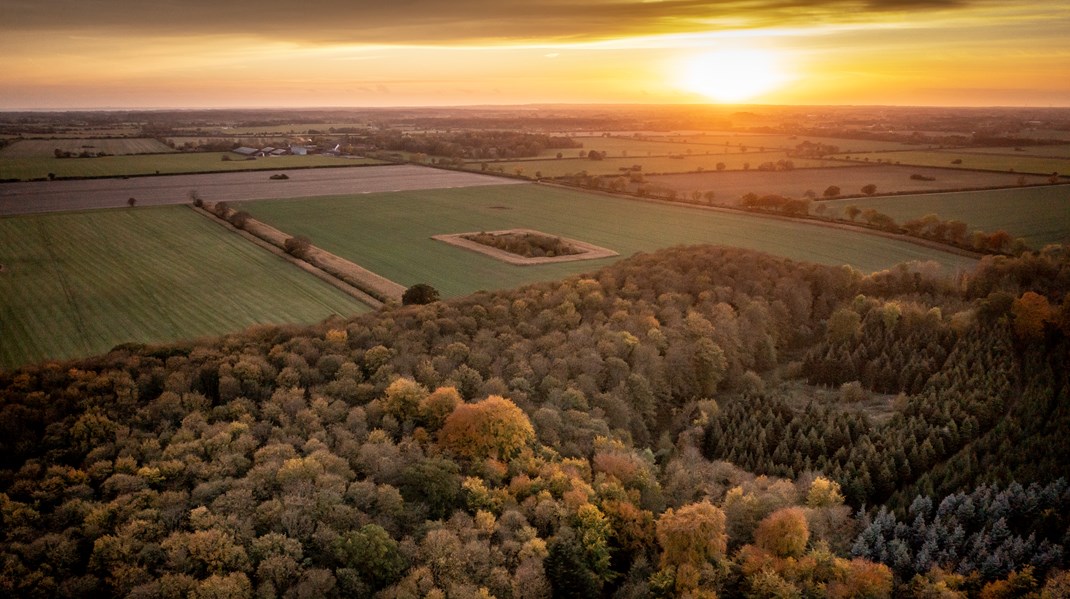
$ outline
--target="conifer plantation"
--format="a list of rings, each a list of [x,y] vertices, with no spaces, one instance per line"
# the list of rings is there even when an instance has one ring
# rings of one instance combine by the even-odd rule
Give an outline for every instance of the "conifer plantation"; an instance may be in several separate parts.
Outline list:
[[[158,346],[126,344],[96,358],[0,372],[0,594],[9,597],[410,597],[519,599],[553,597],[1066,597],[1070,586],[1070,374],[1070,256],[1064,248],[984,258],[973,273],[953,279],[903,266],[865,276],[852,269],[796,262],[746,250],[700,245],[639,254],[586,276],[421,305],[397,306],[310,327],[264,326],[220,338]]]

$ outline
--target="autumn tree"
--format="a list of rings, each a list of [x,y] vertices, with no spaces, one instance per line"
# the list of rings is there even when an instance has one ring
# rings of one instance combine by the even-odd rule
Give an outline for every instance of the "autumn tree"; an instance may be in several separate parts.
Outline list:
[[[688,565],[697,567],[706,562],[714,561],[724,557],[727,548],[726,521],[724,511],[705,500],[704,501],[687,505],[675,510],[671,508],[665,511],[657,521],[656,528],[657,539],[662,548],[661,567]]]
[[[1019,337],[1026,340],[1043,339],[1046,323],[1053,320],[1053,310],[1047,297],[1028,290],[1020,297],[1013,302],[1011,309],[1014,319],[1014,328]]]
[[[460,455],[475,460],[490,458],[508,460],[534,439],[534,430],[526,414],[511,401],[500,396],[493,395],[479,402],[458,405],[446,419],[439,434],[439,440],[442,445]]]
[[[818,476],[811,484],[806,499],[807,505],[814,508],[827,507],[843,504],[844,499],[839,484],[826,478]]]
[[[420,410],[421,406],[428,396],[428,390],[418,383],[409,378],[399,378],[392,382],[387,388],[381,402],[384,411],[393,416],[400,422],[414,419]]]
[[[836,197],[840,195],[841,191],[840,187],[834,185],[830,185],[823,193],[823,196],[827,198],[832,198]]]
[[[862,193],[868,195],[872,195],[876,192],[877,188],[875,184],[867,184],[861,188]]]
[[[779,557],[799,557],[805,552],[809,536],[809,530],[805,514],[801,508],[795,507],[781,509],[771,514],[760,522],[755,532],[755,542],[757,546],[770,552]]]
[[[434,392],[426,396],[419,405],[419,415],[422,422],[431,430],[438,430],[442,426],[446,419],[463,401],[456,387],[437,387]]]

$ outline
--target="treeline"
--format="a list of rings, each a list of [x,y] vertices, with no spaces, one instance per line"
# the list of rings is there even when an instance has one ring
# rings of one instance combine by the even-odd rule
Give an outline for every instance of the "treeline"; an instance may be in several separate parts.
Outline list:
[[[547,149],[565,149],[582,147],[580,143],[568,137],[506,131],[486,131],[474,130],[444,133],[438,132],[427,132],[416,135],[410,135],[398,130],[389,130],[362,138],[362,142],[382,150],[411,152],[456,159],[501,159],[535,157]]]
[[[692,247],[636,256],[590,275],[423,306],[396,307],[315,327],[262,327],[216,340],[156,347],[127,345],[94,359],[0,373],[0,586],[6,596],[261,597],[525,597],[814,596],[853,597],[928,596],[896,561],[885,564],[849,554],[870,522],[855,516],[852,508],[880,503],[965,455],[1012,417],[1039,444],[1057,448],[1033,457],[1040,467],[995,451],[983,469],[956,469],[955,492],[971,493],[996,472],[1027,483],[1052,484],[1070,465],[1060,444],[1067,416],[1045,409],[1066,396],[1066,373],[1055,369],[1066,350],[1070,319],[1067,258],[1057,252],[985,261],[969,280],[953,282],[903,268],[870,275],[726,248]],[[1064,582],[1066,519],[1026,514],[1020,520],[1051,531],[1034,546],[1055,559],[1015,561],[1006,568],[982,571],[961,587],[971,597],[1031,575],[1035,589]],[[879,393],[900,393],[880,422],[863,408]],[[1046,414],[1047,429],[1033,429],[1015,414]],[[854,356],[858,362],[828,373],[823,360]],[[939,579],[938,563],[923,575]]]

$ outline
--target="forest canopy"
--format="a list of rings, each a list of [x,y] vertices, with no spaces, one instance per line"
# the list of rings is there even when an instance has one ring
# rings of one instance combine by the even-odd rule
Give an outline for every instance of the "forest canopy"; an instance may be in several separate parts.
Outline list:
[[[312,327],[265,326],[217,339],[161,346],[123,345],[98,358],[0,372],[0,590],[5,596],[252,597],[606,597],[735,596],[926,597],[1022,596],[1066,588],[1070,529],[1068,369],[1070,358],[1070,260],[1062,247],[1016,257],[986,257],[974,274],[943,279],[926,265],[906,265],[870,275],[722,247],[683,247],[633,257],[589,275],[426,305],[397,306]]]

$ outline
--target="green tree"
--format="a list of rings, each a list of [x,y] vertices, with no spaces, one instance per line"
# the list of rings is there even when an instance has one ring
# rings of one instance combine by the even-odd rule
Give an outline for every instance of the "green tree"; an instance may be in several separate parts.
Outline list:
[[[342,567],[354,569],[373,590],[379,590],[397,581],[408,567],[407,561],[399,549],[398,545],[382,527],[376,524],[367,524],[358,531],[351,531],[340,536],[334,547],[335,556]]]

